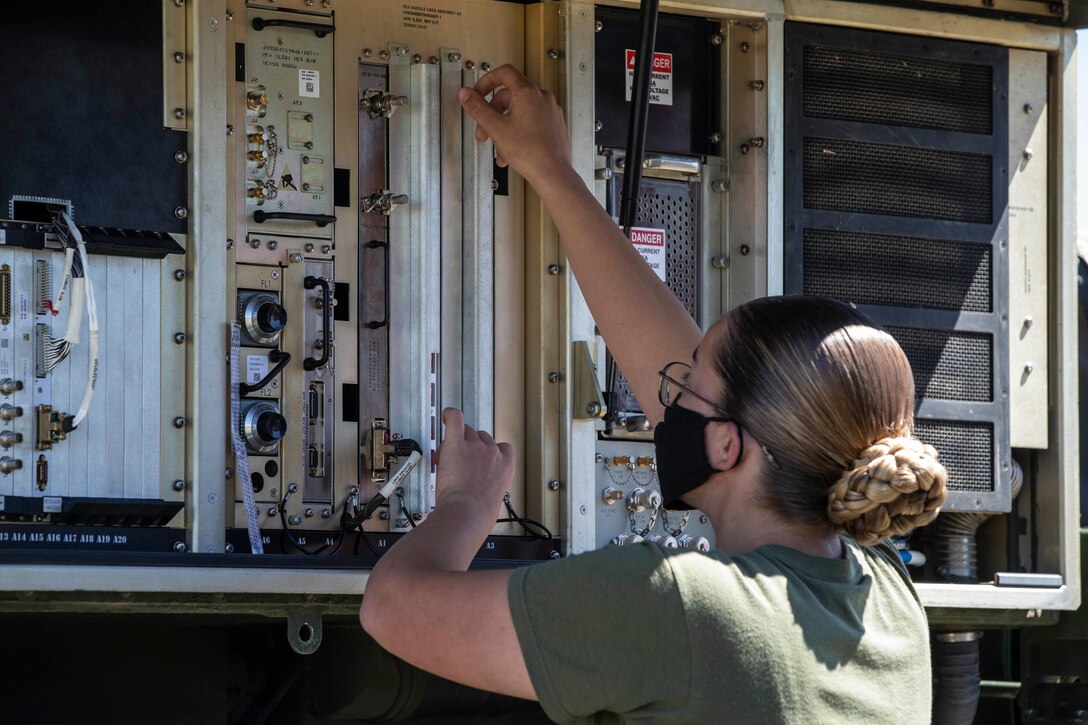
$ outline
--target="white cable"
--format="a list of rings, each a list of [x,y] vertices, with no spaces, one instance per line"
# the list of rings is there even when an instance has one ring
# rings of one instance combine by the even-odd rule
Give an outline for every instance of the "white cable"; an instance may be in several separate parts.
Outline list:
[[[65,252],[65,261],[62,273],[60,285],[51,304],[53,315],[59,314],[71,280],[71,274],[75,251],[72,247],[66,247]]]
[[[86,278],[73,278],[72,283],[72,289],[73,297],[70,311],[68,315],[65,333],[61,339],[75,345],[79,344],[83,313],[86,297]]]
[[[76,243],[83,270],[84,290],[89,332],[89,362],[87,383],[80,407],[71,424],[74,429],[87,417],[97,382],[99,359],[99,327],[96,302],[86,251],[85,243],[79,230],[66,213],[61,213]]]

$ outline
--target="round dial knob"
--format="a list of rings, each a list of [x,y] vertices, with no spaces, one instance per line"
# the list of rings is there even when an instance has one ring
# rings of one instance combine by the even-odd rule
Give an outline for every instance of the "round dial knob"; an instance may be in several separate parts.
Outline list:
[[[240,302],[240,315],[243,327],[247,336],[254,342],[261,345],[275,345],[288,320],[287,312],[277,297],[269,293],[259,292],[242,298]]]
[[[285,327],[287,320],[287,314],[285,308],[280,304],[273,302],[267,302],[259,305],[256,315],[256,326],[263,332],[267,334],[275,334],[279,332]]]
[[[250,452],[261,454],[276,454],[281,439],[287,433],[287,422],[276,403],[269,400],[260,400],[256,401],[242,401],[241,430],[242,435]]]
[[[286,434],[287,423],[285,417],[279,413],[272,411],[267,411],[258,415],[256,425],[256,432],[258,437],[264,441],[272,443],[281,439]]]

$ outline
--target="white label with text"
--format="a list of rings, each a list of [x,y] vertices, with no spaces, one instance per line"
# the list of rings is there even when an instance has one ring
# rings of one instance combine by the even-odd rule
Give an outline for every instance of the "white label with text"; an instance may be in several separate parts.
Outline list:
[[[653,104],[673,106],[673,55],[669,53],[655,53],[652,64],[649,98],[649,103]],[[626,49],[626,99],[629,103],[632,98],[632,91],[634,79],[636,51],[631,49]]]
[[[659,278],[666,283],[666,252],[665,229],[632,227],[630,237],[632,244]]]

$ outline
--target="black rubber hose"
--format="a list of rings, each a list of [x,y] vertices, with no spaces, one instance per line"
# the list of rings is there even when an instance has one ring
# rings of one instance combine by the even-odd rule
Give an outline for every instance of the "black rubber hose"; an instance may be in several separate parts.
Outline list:
[[[967,641],[942,641],[942,636],[948,637],[947,633],[941,633],[934,639],[932,652],[933,664],[934,688],[932,725],[971,725],[974,721],[981,693],[980,676],[979,642],[977,636]]]

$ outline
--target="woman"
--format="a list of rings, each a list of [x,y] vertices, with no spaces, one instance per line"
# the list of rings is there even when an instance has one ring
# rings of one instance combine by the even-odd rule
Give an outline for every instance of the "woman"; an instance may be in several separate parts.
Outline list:
[[[700,508],[713,523],[718,550],[707,554],[645,545],[612,548],[514,571],[465,571],[498,516],[501,498],[513,475],[513,450],[464,424],[460,411],[447,410],[438,473],[438,505],[428,519],[387,553],[370,574],[360,622],[385,648],[418,666],[467,685],[540,701],[551,718],[565,723],[613,712],[623,721],[694,722],[929,722],[930,705],[928,632],[923,609],[893,548],[869,546],[933,520],[944,498],[946,475],[933,450],[910,436],[914,395],[910,368],[899,345],[860,314],[841,304],[808,298],[765,299],[743,305],[716,322],[704,336],[597,203],[571,167],[562,115],[554,100],[506,65],[460,93],[464,109],[478,124],[477,139],[492,138],[501,159],[527,178],[551,213],[595,320],[655,429],[660,480],[667,503]],[[645,300],[636,310],[617,303],[633,285]]]

